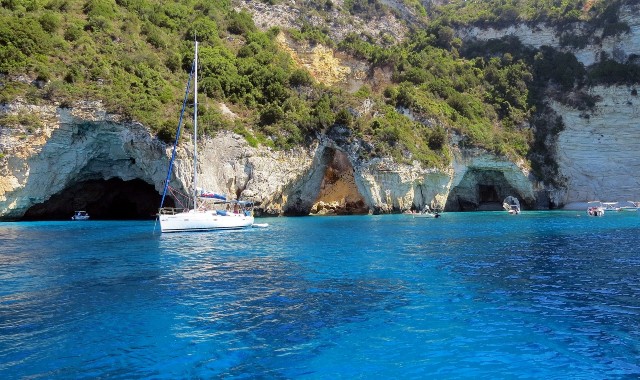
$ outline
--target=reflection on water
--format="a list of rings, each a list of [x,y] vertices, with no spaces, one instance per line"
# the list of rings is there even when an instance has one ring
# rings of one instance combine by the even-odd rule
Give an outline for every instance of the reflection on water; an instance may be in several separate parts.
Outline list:
[[[320,218],[270,218],[269,228],[199,233],[158,234],[150,222],[6,223],[0,227],[0,375],[16,378],[140,377],[161,378],[265,377],[270,378],[424,378],[427,374],[447,378],[527,377],[544,378],[614,378],[640,375],[640,259],[637,255],[638,215],[586,219],[574,213],[524,213],[516,217],[497,213],[444,214],[441,219],[414,219],[399,215]]]

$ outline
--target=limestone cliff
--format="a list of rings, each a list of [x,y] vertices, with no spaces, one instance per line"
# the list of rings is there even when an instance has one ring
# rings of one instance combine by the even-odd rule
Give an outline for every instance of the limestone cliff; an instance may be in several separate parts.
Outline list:
[[[561,175],[566,181],[566,187],[554,194],[554,203],[567,205],[571,207],[581,207],[580,202],[597,200],[623,202],[640,199],[640,179],[636,174],[640,169],[640,100],[634,87],[624,86],[597,86],[589,89],[590,94],[600,99],[591,111],[582,111],[568,107],[558,102],[552,102],[553,109],[563,117],[565,128],[560,134],[557,143],[557,159]]]
[[[371,18],[365,19],[356,15],[347,15],[342,11],[345,1],[337,0],[331,2],[321,3],[305,0],[279,2],[270,6],[261,2],[245,0],[235,0],[236,10],[246,10],[251,14],[257,26],[266,29],[273,27],[294,28],[300,28],[305,22],[314,26],[325,28],[333,41],[340,41],[350,33],[360,34],[364,33],[379,38],[386,34],[396,41],[401,41],[409,30],[399,19],[389,12],[380,12]],[[402,10],[404,14],[410,16],[412,12],[401,6],[401,2],[385,1],[388,5],[394,5]],[[318,12],[308,11],[320,6],[326,14],[323,18]]]
[[[397,212],[426,205],[451,211],[499,209],[501,200],[508,195],[517,195],[526,208],[558,206],[597,199],[624,201],[638,198],[638,179],[633,175],[640,164],[637,128],[638,111],[635,92],[627,87],[596,87],[591,93],[602,99],[589,114],[556,102],[551,105],[565,119],[565,128],[557,139],[558,163],[566,187],[558,189],[546,189],[532,177],[524,163],[514,163],[481,150],[454,148],[452,164],[444,169],[424,168],[417,164],[400,164],[388,159],[360,160],[358,155],[359,141],[341,142],[325,136],[308,147],[284,152],[250,147],[243,138],[230,132],[224,132],[200,142],[199,187],[229,194],[232,198],[252,199],[259,203],[259,212],[268,215],[288,215]],[[91,208],[110,217],[150,217],[158,206],[170,155],[170,147],[159,141],[142,125],[125,122],[104,112],[98,103],[81,104],[71,109],[60,109],[53,106],[32,106],[18,103],[5,106],[5,114],[36,113],[43,122],[42,127],[30,132],[18,127],[1,129],[0,219],[67,218],[74,209]],[[191,188],[191,149],[187,140],[180,146],[171,182],[172,187],[183,192]],[[112,211],[124,205],[130,210]]]
[[[477,191],[480,182],[495,199],[514,193],[533,204],[534,194],[526,172],[507,160],[502,160],[480,151],[458,151],[452,166],[444,170],[426,169],[417,164],[403,166],[388,159],[358,160],[359,141],[340,141],[324,136],[309,147],[282,152],[263,147],[251,148],[242,137],[229,132],[223,132],[201,142],[199,149],[198,183],[201,188],[227,194],[232,198],[256,200],[260,213],[268,215],[289,215],[396,212],[426,205],[453,210],[475,209],[484,202],[494,200]],[[126,122],[106,113],[98,103],[83,103],[71,109],[13,103],[3,109],[4,115],[15,115],[26,112],[38,114],[43,123],[41,127],[28,133],[18,126],[3,128],[0,143],[3,152],[0,182],[0,219],[66,218],[75,209],[90,209],[103,217],[150,217],[159,204],[171,152],[171,148],[154,137],[147,128],[139,124]],[[170,184],[177,191],[188,193],[192,183],[191,149],[188,138],[180,146]]]

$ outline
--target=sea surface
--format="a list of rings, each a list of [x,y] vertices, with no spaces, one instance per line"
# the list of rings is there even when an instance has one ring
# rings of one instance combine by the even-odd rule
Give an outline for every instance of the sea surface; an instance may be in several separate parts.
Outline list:
[[[5,379],[338,379],[633,379],[640,378],[640,212],[609,213],[600,219],[577,211],[546,211],[511,215],[501,212],[445,213],[440,219],[417,219],[403,215],[281,218],[258,219],[270,227],[237,231],[161,234],[153,221],[121,222],[117,221],[0,223],[0,378]]]

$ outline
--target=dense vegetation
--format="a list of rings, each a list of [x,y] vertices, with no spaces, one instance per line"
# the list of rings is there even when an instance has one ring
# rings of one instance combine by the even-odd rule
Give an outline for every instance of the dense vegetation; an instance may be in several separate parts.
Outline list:
[[[426,22],[401,43],[380,43],[372,36],[350,34],[341,41],[331,40],[327,29],[304,22],[298,30],[258,30],[248,13],[233,11],[230,0],[210,2],[206,0],[162,1],[140,0],[0,0],[0,74],[4,74],[0,103],[24,96],[29,102],[58,101],[65,107],[80,99],[101,99],[110,110],[149,126],[168,142],[173,136],[180,103],[193,56],[192,45],[196,36],[200,43],[200,129],[207,135],[221,129],[231,129],[243,135],[250,143],[286,148],[298,145],[337,126],[348,129],[351,136],[367,141],[371,150],[363,150],[362,157],[389,155],[401,161],[417,159],[428,165],[442,166],[449,161],[448,139],[454,132],[463,146],[478,146],[511,157],[529,157],[541,140],[535,136],[530,122],[541,108],[545,89],[550,83],[568,92],[590,81],[618,83],[640,76],[640,70],[606,58],[589,72],[572,55],[545,48],[532,51],[509,39],[482,44],[464,44],[453,32],[460,25],[529,21],[570,22],[581,20],[606,28],[613,34],[629,31],[616,15],[622,1],[558,0],[528,0],[452,1],[441,7],[422,7],[418,1],[406,1]],[[323,86],[279,47],[275,37],[284,32],[294,41],[330,46],[369,63],[372,70],[390,70],[389,82],[373,87],[365,84],[353,94],[337,86]],[[390,10],[377,0],[345,0],[343,12],[367,18]],[[335,11],[335,5],[330,1],[312,3],[314,13]],[[217,104],[223,102],[240,117],[233,119],[223,116]],[[356,112],[364,100],[372,100],[375,112]],[[30,118],[16,117],[1,124],[19,123]],[[576,38],[566,43],[575,45],[582,42]],[[593,101],[585,97],[586,107]]]

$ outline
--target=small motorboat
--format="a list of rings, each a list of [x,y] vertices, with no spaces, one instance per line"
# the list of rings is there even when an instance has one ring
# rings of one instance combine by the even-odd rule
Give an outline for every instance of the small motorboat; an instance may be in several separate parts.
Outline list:
[[[594,204],[593,206],[589,206],[587,209],[587,215],[592,216],[603,216],[605,212],[605,208],[603,206],[601,202],[597,201],[593,202],[589,202],[590,204]]]
[[[89,220],[90,216],[89,215],[86,211],[75,211],[73,216],[70,218],[73,220]]]
[[[436,210],[432,210],[429,206],[425,205],[424,209],[422,211],[410,214],[415,218],[438,218],[442,215]]]
[[[503,208],[510,214],[515,215],[519,214],[521,210],[519,201],[516,197],[512,196],[507,196],[503,202]]]
[[[640,207],[640,202],[634,201],[629,201],[627,202],[631,204],[630,206],[623,206],[619,208],[619,211],[638,211],[638,210]]]

